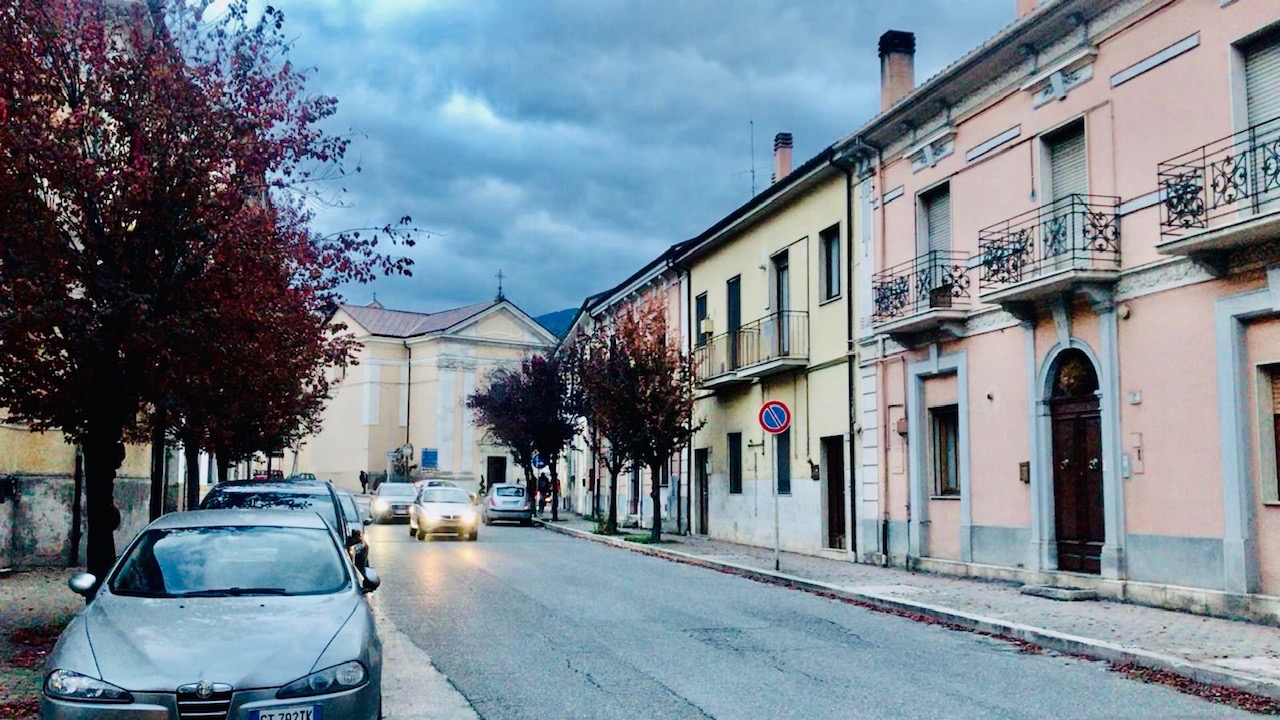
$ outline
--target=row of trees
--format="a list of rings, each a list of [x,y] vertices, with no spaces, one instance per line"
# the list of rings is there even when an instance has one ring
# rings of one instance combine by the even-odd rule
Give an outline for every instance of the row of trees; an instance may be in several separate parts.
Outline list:
[[[199,472],[194,457],[202,449],[216,454],[221,479],[229,464],[311,432],[330,389],[327,369],[351,361],[353,346],[326,324],[340,287],[384,274],[408,273],[409,261],[381,253],[378,241],[412,243],[407,218],[387,227],[320,236],[311,229],[323,182],[342,178],[348,139],[323,128],[336,109],[336,99],[307,93],[308,72],[291,65],[283,14],[272,7],[252,17],[246,0],[234,0],[221,19],[203,16],[204,3],[187,0],[0,0],[0,180],[0,410],[35,431],[58,430],[84,450],[88,570],[102,578],[116,556],[112,534],[120,522],[112,488],[128,442],[181,440],[188,454],[188,472]]]
[[[478,424],[486,426],[495,441],[508,448],[525,473],[527,487],[533,487],[533,454],[548,462],[554,487],[558,488],[557,462],[581,429],[595,465],[604,467],[609,475],[609,504],[605,526],[610,534],[617,531],[617,490],[619,474],[633,467],[651,469],[652,525],[651,536],[656,542],[661,536],[660,482],[671,458],[684,448],[701,425],[693,420],[696,387],[693,362],[670,337],[665,305],[655,300],[628,306],[587,333],[571,338],[555,356],[526,358],[519,367],[497,369],[490,377],[487,386],[467,399]],[[552,519],[558,519],[558,496],[552,496]]]

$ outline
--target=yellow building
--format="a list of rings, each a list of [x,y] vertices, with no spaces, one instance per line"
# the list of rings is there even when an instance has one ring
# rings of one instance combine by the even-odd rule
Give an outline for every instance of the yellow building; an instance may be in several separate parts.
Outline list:
[[[861,183],[859,170],[829,148],[791,172],[791,136],[784,133],[775,138],[775,183],[694,240],[678,262],[687,269],[693,319],[690,328],[702,392],[696,413],[707,422],[693,442],[693,531],[716,538],[764,546],[774,544],[774,495],[776,491],[780,545],[786,550],[854,557],[860,501],[852,472],[858,456],[851,441],[859,379],[849,354],[857,300],[850,285],[858,270],[850,247],[858,248],[862,233],[855,209]],[[757,414],[765,400],[780,400],[791,408],[792,419],[789,431],[770,438],[760,427]],[[874,519],[875,497],[866,506]]]
[[[506,450],[492,443],[466,407],[466,398],[484,384],[487,374],[499,366],[516,364],[527,355],[545,352],[557,339],[511,302],[504,299],[433,313],[419,313],[386,309],[376,301],[364,306],[341,305],[330,322],[344,325],[360,344],[356,363],[340,371],[318,435],[304,439],[296,459],[296,472],[308,472],[358,491],[360,471],[375,475],[389,471],[389,454],[408,446],[420,475],[465,481],[515,480],[520,474]]]

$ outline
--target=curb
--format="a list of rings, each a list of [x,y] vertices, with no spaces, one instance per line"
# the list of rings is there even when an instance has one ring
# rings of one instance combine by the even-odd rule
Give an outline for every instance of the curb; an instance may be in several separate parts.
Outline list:
[[[1176,656],[1129,647],[1094,639],[968,613],[949,608],[849,589],[801,577],[706,558],[683,552],[628,542],[617,537],[604,536],[535,519],[536,523],[552,531],[664,559],[728,573],[771,584],[777,584],[817,594],[846,600],[884,610],[909,613],[950,624],[968,630],[1027,643],[1054,651],[1093,658],[1119,664],[1131,664],[1153,670],[1171,672],[1202,684],[1223,686],[1280,701],[1280,681],[1218,667]]]

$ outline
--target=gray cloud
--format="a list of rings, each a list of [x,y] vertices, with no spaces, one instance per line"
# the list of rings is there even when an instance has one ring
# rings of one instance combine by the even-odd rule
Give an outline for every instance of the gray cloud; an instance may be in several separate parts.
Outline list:
[[[493,294],[497,269],[506,272],[509,297],[534,315],[579,304],[583,297],[615,284],[671,244],[697,234],[751,197],[748,119],[755,119],[756,190],[768,184],[772,169],[772,136],[782,130],[795,134],[797,164],[862,123],[879,107],[876,38],[886,29],[907,29],[918,34],[917,81],[925,79],[1013,20],[1014,0],[684,0],[282,0],[289,30],[298,37],[294,60],[317,68],[311,89],[340,98],[334,129],[352,128],[363,135],[351,150],[364,172],[345,182],[347,207],[322,209],[317,222],[325,230],[383,222],[406,213],[441,235],[425,239],[409,253],[417,262],[413,279],[387,279],[348,291],[353,301],[366,301],[373,291],[389,306],[430,311],[486,299]]]

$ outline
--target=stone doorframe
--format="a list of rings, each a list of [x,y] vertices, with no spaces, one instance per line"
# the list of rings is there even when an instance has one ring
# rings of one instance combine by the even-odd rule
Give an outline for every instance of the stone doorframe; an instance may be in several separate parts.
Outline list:
[[[1031,566],[1041,571],[1058,570],[1055,524],[1055,502],[1052,467],[1052,422],[1049,403],[1058,356],[1067,349],[1078,349],[1086,355],[1096,371],[1099,383],[1102,442],[1105,539],[1101,559],[1101,578],[1122,579],[1126,578],[1124,486],[1121,471],[1121,441],[1119,415],[1119,399],[1117,319],[1111,299],[1104,296],[1092,305],[1098,316],[1101,353],[1097,353],[1084,341],[1071,335],[1070,313],[1065,299],[1059,298],[1050,306],[1058,340],[1044,355],[1043,362],[1036,364],[1035,323],[1024,323],[1026,362],[1028,373],[1028,411],[1031,463]]]
[[[959,478],[960,488],[960,557],[962,562],[972,562],[972,519],[970,477],[969,406],[966,350],[940,355],[938,344],[929,346],[929,358],[908,364],[907,374],[908,466],[910,493],[910,509],[908,555],[915,558],[926,557],[929,550],[930,522],[928,516],[931,480],[929,475],[927,410],[924,389],[926,379],[950,375],[957,376]]]
[[[1280,267],[1267,270],[1267,287],[1255,291],[1219,298],[1215,307],[1215,346],[1217,361],[1218,406],[1220,441],[1222,452],[1222,486],[1224,502],[1224,591],[1235,593],[1257,593],[1261,587],[1254,531],[1255,483],[1252,458],[1253,449],[1249,403],[1250,372],[1246,365],[1245,325],[1247,321],[1280,314]]]

